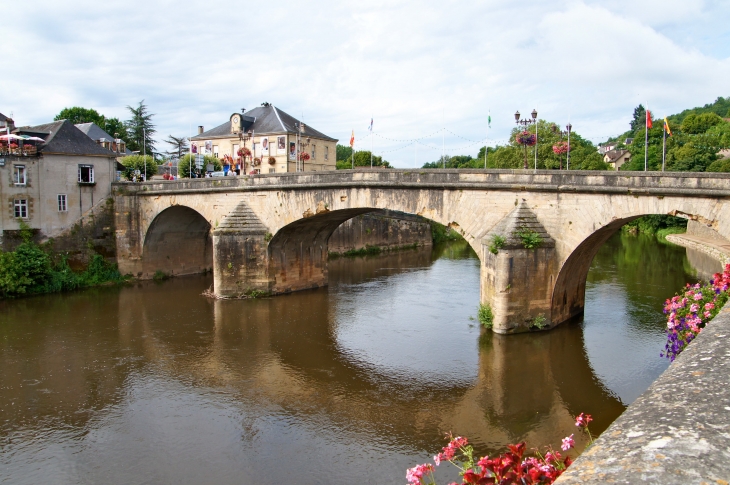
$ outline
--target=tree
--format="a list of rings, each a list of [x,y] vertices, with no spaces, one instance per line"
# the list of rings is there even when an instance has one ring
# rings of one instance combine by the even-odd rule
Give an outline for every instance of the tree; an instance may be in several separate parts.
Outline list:
[[[633,118],[630,124],[631,130],[632,132],[636,133],[636,131],[644,127],[646,123],[646,111],[642,104],[640,104],[634,109]]]
[[[156,132],[155,126],[151,120],[154,115],[148,112],[148,108],[144,103],[143,99],[136,108],[129,106],[127,108],[133,117],[125,122],[129,137],[128,144],[128,148],[133,151],[141,151],[144,149],[150,153],[154,148],[154,141],[152,137]]]
[[[717,160],[711,163],[707,168],[707,172],[730,172],[730,158],[725,158],[723,159]]]
[[[346,161],[352,159],[352,151],[353,151],[352,147],[338,144],[336,146],[336,161]]]
[[[369,167],[371,164],[371,151],[355,151],[354,164],[357,167]],[[372,156],[372,164],[374,167],[391,168],[390,163],[384,160],[379,156]],[[350,169],[352,166],[352,156],[348,159],[340,161],[336,164],[337,169]]]
[[[123,140],[128,143],[127,130],[123,123],[117,118],[107,118],[102,114],[98,113],[95,109],[91,109],[80,107],[74,107],[70,108],[65,108],[54,117],[54,122],[65,119],[74,124],[91,123],[95,124],[112,136]]]
[[[147,180],[151,179],[153,175],[157,175],[158,168],[157,164],[151,155],[144,156],[139,154],[123,157],[118,161],[125,167],[123,171],[123,176],[128,180],[133,180],[136,170],[140,170],[140,176],[143,176],[146,172]]]
[[[691,114],[684,118],[681,126],[682,132],[689,134],[699,134],[704,133],[711,128],[724,122],[720,116],[714,113],[705,113],[701,114]]]
[[[179,159],[178,166],[178,177],[183,178],[189,178],[191,173],[191,158],[195,160],[195,155],[186,154]],[[218,171],[222,170],[222,166],[221,162],[217,157],[210,155],[205,155],[203,161],[203,166],[202,171],[205,172],[208,164],[212,164],[214,167],[214,171]],[[196,172],[195,162],[193,160],[192,173]]]
[[[172,146],[172,150],[165,153],[168,155],[180,159],[184,153],[188,151],[188,139],[185,137],[174,137],[173,135],[169,135],[165,142],[166,143]]]

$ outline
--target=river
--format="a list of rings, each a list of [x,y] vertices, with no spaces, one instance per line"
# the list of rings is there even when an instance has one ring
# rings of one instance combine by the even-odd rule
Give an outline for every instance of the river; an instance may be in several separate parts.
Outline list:
[[[0,483],[109,484],[280,484],[405,483],[405,468],[427,461],[442,447],[446,432],[468,436],[479,454],[503,451],[507,443],[526,440],[529,447],[559,445],[561,438],[575,432],[579,449],[586,445],[572,421],[581,411],[594,415],[593,432],[603,431],[669,364],[658,356],[664,345],[662,302],[696,276],[684,249],[648,237],[617,234],[602,247],[589,273],[584,320],[546,332],[503,336],[481,331],[475,318],[479,297],[479,260],[466,244],[455,243],[430,250],[408,250],[384,256],[330,260],[330,287],[259,300],[214,301],[200,295],[213,281],[209,275],[0,302]]]

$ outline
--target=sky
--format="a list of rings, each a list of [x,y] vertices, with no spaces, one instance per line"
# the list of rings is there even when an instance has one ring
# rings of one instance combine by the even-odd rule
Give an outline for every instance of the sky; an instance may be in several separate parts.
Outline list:
[[[0,113],[13,116],[18,126],[48,122],[66,106],[93,108],[108,117],[129,118],[128,107],[143,101],[155,115],[157,150],[170,149],[161,141],[169,135],[188,136],[201,124],[208,130],[227,121],[232,113],[268,102],[346,145],[354,129],[357,149],[371,149],[397,167],[415,167],[445,155],[476,155],[480,146],[507,142],[517,109],[524,117],[536,108],[540,118],[565,126],[570,120],[574,131],[597,143],[627,130],[635,107],[642,102],[659,117],[730,96],[730,1],[700,0],[452,1],[274,1],[260,3],[208,0],[204,2],[132,0],[122,2],[25,0],[21,3],[0,0],[0,11],[14,13],[0,16],[0,31],[4,39]],[[373,135],[366,129],[373,118]]]

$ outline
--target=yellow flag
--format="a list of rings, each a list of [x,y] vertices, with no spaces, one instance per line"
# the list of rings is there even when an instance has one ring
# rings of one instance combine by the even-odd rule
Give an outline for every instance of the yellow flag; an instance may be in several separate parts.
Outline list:
[[[672,132],[671,132],[667,118],[665,116],[664,121],[664,128],[668,135],[671,136],[672,136]]]

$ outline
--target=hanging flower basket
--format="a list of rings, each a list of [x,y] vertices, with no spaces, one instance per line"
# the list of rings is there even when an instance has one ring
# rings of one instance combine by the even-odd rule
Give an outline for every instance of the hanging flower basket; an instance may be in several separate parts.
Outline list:
[[[276,158],[272,156],[268,157],[268,163],[273,166],[274,165],[276,164]]]
[[[561,141],[553,145],[552,149],[554,153],[559,155],[567,153],[569,149],[568,147],[568,143],[564,141]]]
[[[243,147],[244,148],[240,148],[237,153],[238,156],[244,158],[249,157],[251,156],[251,152],[249,148]]]
[[[253,165],[256,166],[260,166],[261,162],[261,159],[258,157],[257,157],[253,159]]]
[[[306,152],[300,152],[299,157],[300,161],[302,161],[302,162],[310,160],[310,155]]]
[[[518,144],[526,146],[534,146],[536,143],[536,138],[535,134],[531,133],[528,131],[524,131],[519,133],[515,136],[515,140]]]

